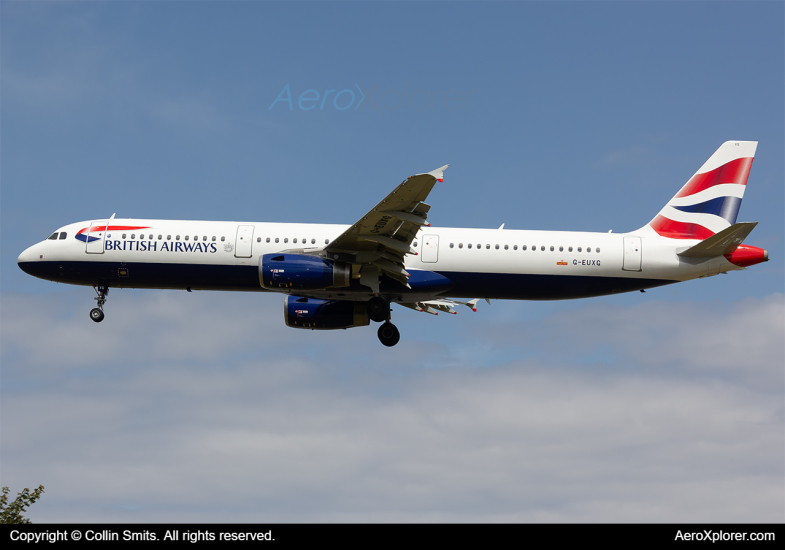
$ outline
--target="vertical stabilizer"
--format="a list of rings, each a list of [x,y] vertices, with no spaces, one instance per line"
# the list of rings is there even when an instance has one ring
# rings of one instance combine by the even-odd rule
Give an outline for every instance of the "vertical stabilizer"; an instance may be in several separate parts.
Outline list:
[[[728,141],[723,144],[704,164],[647,226],[661,236],[676,239],[705,239],[735,224],[757,145],[755,141]]]

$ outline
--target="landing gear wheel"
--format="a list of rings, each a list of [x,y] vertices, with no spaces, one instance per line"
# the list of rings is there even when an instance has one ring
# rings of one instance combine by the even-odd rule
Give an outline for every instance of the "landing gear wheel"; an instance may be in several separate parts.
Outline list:
[[[375,322],[380,322],[387,321],[389,317],[390,305],[387,301],[379,297],[372,297],[366,304],[367,311],[371,320]]]
[[[377,334],[382,344],[388,347],[396,346],[400,339],[400,334],[396,326],[389,322],[386,322],[378,328]]]
[[[108,288],[105,284],[92,285],[98,296],[94,298],[97,303],[97,307],[92,309],[90,312],[90,318],[95,322],[101,322],[104,318],[104,313],[102,309],[107,300]]]

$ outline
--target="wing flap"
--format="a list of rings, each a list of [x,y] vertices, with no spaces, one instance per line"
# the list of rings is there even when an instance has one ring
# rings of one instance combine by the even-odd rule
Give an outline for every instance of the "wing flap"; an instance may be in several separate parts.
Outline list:
[[[476,306],[479,299],[474,299],[467,302],[451,299],[439,299],[434,300],[406,303],[399,303],[397,304],[417,311],[429,313],[435,315],[440,311],[453,314],[458,314],[453,308],[458,304],[465,305],[476,312]]]

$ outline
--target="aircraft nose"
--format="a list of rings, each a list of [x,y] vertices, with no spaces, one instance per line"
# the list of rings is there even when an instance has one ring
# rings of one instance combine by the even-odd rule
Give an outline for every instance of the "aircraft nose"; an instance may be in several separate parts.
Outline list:
[[[31,261],[35,257],[33,249],[35,247],[30,247],[25,250],[18,256],[17,263],[20,264]]]
[[[35,275],[34,265],[44,258],[39,258],[39,254],[37,251],[37,246],[35,245],[26,249],[18,256],[17,263],[20,268],[26,273],[31,275]]]

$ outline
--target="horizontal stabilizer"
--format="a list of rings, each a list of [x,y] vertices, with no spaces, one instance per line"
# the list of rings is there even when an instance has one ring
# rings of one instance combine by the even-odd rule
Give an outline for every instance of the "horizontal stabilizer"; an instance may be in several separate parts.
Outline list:
[[[705,258],[718,256],[733,253],[755,227],[758,222],[741,222],[733,225],[704,240],[696,245],[678,254],[678,256],[694,258]]]

